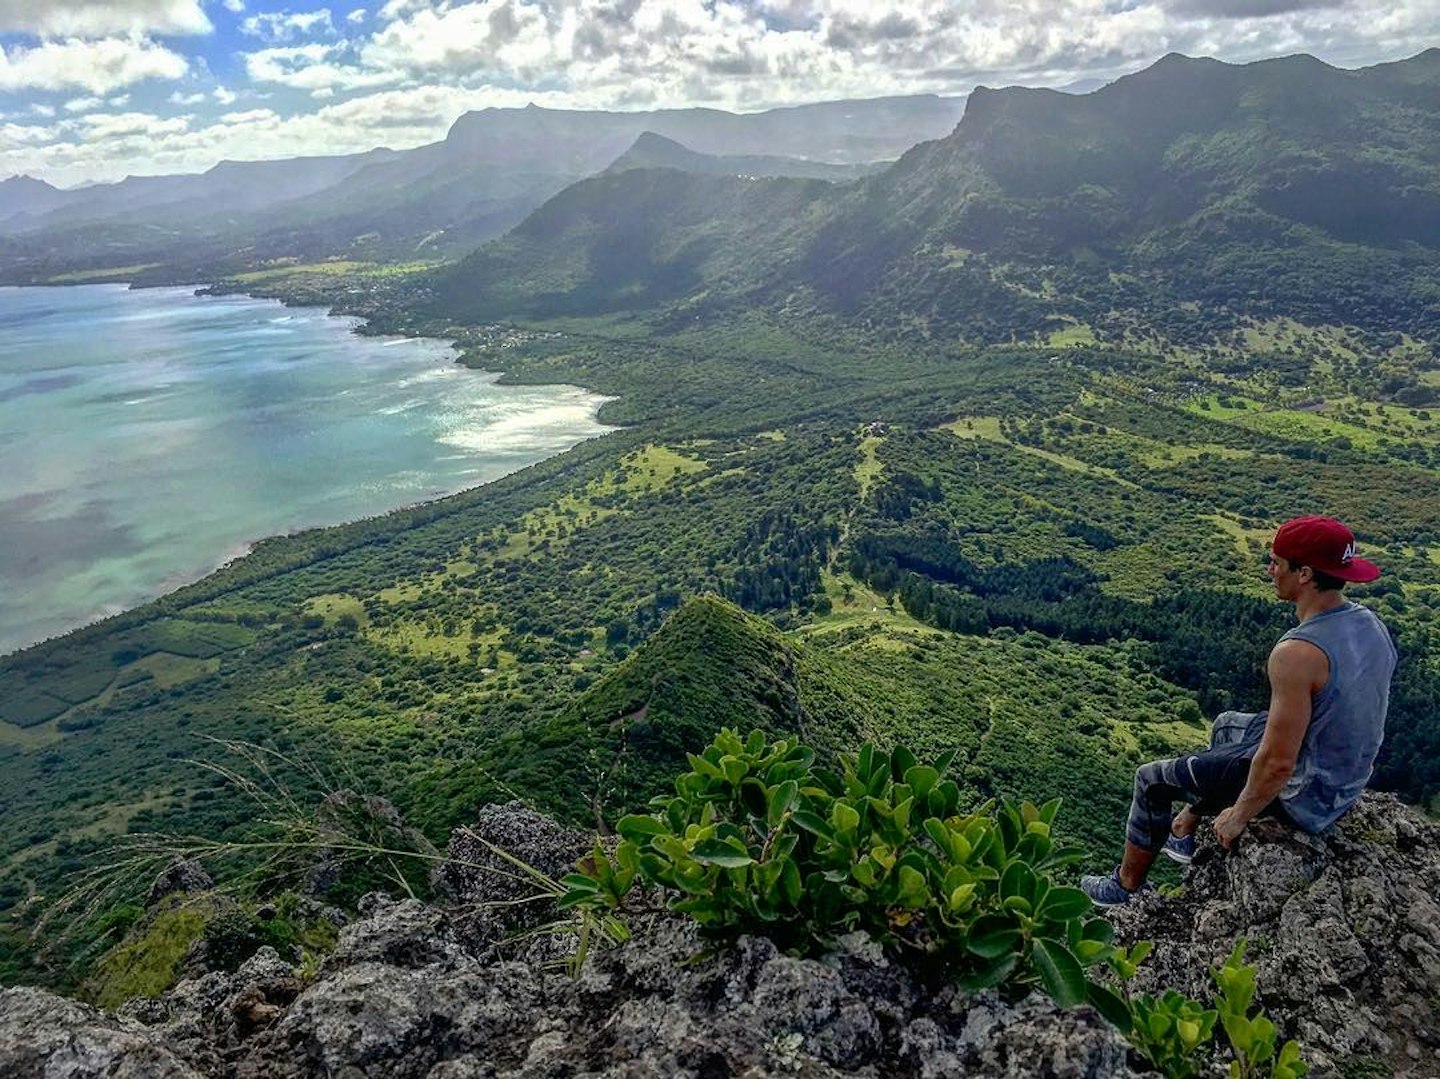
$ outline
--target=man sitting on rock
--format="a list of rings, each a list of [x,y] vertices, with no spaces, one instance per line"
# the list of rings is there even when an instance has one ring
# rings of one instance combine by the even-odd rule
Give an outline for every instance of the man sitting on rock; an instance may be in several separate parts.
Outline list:
[[[1387,629],[1371,611],[1342,597],[1345,582],[1369,582],[1380,574],[1378,566],[1355,556],[1352,530],[1333,518],[1306,515],[1286,522],[1275,532],[1268,569],[1278,599],[1295,603],[1299,624],[1282,635],[1266,664],[1271,690],[1269,710],[1257,713],[1224,712],[1216,719],[1208,751],[1146,764],[1137,770],[1122,862],[1111,875],[1084,876],[1081,886],[1098,906],[1123,905],[1143,889],[1150,866],[1159,852],[1186,864],[1193,858],[1194,832],[1203,817],[1213,816],[1216,838],[1227,849],[1257,815],[1271,815],[1313,834],[1327,829],[1353,805],[1368,782],[1382,740],[1396,653]],[[1176,801],[1188,803],[1180,814],[1171,818]]]

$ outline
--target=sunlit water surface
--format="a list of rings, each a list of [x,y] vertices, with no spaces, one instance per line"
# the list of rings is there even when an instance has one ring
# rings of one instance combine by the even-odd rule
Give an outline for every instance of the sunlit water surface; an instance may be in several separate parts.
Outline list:
[[[138,604],[206,573],[267,535],[373,515],[495,479],[609,430],[594,418],[603,398],[574,387],[498,387],[495,376],[459,367],[448,344],[430,340],[361,337],[351,332],[356,321],[246,297],[195,297],[188,288],[130,291],[120,285],[63,288],[0,288],[0,654]]]

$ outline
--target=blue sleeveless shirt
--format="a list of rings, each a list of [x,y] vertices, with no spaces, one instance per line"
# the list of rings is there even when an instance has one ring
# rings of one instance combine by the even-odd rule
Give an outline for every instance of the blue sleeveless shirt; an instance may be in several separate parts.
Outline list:
[[[1323,650],[1329,662],[1329,677],[1324,687],[1312,697],[1312,716],[1292,775],[1279,796],[1287,815],[1305,830],[1315,834],[1332,825],[1359,798],[1368,781],[1383,738],[1391,678],[1396,662],[1396,652],[1386,627],[1369,609],[1348,601],[1341,606],[1309,618],[1282,635],[1281,640],[1304,640]]]

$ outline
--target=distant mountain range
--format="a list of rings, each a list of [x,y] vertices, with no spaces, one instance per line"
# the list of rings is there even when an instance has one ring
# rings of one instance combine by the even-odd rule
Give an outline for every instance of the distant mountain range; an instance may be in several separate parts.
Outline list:
[[[648,131],[641,134],[634,144],[608,167],[608,173],[641,168],[669,168],[695,174],[765,177],[794,177],[846,182],[880,171],[881,163],[845,164],[770,155],[727,155],[698,153],[669,138]]]
[[[483,110],[459,117],[444,141],[401,152],[382,150],[351,156],[248,163],[225,162],[200,175],[129,178],[119,183],[62,191],[26,177],[0,183],[0,271],[12,281],[84,266],[165,263],[184,271],[203,266],[234,270],[273,257],[405,258],[463,252],[513,227],[551,196],[575,181],[604,170],[623,155],[661,154],[659,138],[681,146],[696,171],[734,171],[847,179],[863,174],[865,163],[894,159],[917,142],[944,134],[959,120],[964,99],[917,96],[799,106],[746,115],[704,109],[625,113],[560,111],[537,108]]]
[[[954,132],[913,148],[881,173],[846,187],[802,188],[792,180],[631,172],[585,180],[566,190],[503,241],[482,249],[441,276],[441,307],[454,314],[632,309],[664,299],[692,316],[759,304],[836,312],[876,325],[983,340],[1022,338],[1082,322],[1123,340],[1138,309],[1174,337],[1210,331],[1225,313],[1274,314],[1440,338],[1440,49],[1407,60],[1351,72],[1300,55],[1241,66],[1175,55],[1086,95],[1020,88],[974,90]]]
[[[23,177],[0,184],[0,279],[42,281],[74,268],[150,266],[126,274],[147,281],[209,281],[277,259],[458,259],[424,282],[431,312],[449,318],[497,318],[641,311],[692,321],[762,306],[791,318],[833,313],[879,331],[969,341],[1045,340],[1056,332],[1126,344],[1150,335],[1196,346],[1248,318],[1286,317],[1433,340],[1440,336],[1440,49],[1400,62],[1344,71],[1303,55],[1238,65],[1176,55],[1087,93],[983,86],[961,100],[918,96],[816,105],[745,115],[695,109],[634,113],[491,110],[461,116],[444,141],[405,152],[218,166],[201,176],[148,178],[63,193]]]

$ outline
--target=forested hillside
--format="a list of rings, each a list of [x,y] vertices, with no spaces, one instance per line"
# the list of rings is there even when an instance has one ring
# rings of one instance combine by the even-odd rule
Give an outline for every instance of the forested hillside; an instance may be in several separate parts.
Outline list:
[[[48,923],[77,876],[128,834],[162,829],[226,840],[254,835],[255,811],[235,782],[193,763],[228,756],[212,738],[249,740],[286,755],[272,765],[301,808],[342,787],[385,796],[436,843],[485,802],[518,796],[573,822],[604,825],[642,804],[720,724],[798,732],[825,753],[873,740],[957,752],[965,798],[1065,796],[1065,819],[1094,866],[1110,865],[1135,765],[1203,741],[1209,713],[1265,704],[1264,657],[1290,617],[1262,574],[1266,543],[1280,519],[1317,510],[1347,519],[1385,575],[1350,592],[1390,624],[1402,653],[1378,783],[1432,807],[1440,789],[1440,586],[1440,367],[1434,347],[1431,242],[1325,216],[1283,180],[1311,161],[1319,184],[1374,166],[1371,213],[1403,216],[1433,185],[1436,53],[1386,68],[1344,73],[1302,58],[1238,68],[1176,58],[1082,99],[1019,90],[978,94],[961,128],[857,187],[644,169],[600,175],[564,190],[504,238],[443,269],[327,263],[259,269],[220,284],[368,315],[372,329],[452,337],[470,364],[521,382],[575,382],[614,397],[600,416],[623,429],[484,488],[370,521],[265,541],[248,557],[151,605],[0,660],[0,979],[76,986],[140,911],[124,898]],[[244,881],[242,895],[287,896],[301,880]],[[1289,157],[1250,145],[1266,129],[1287,132]],[[1312,99],[1349,125],[1332,138]]]
[[[596,313],[681,298],[691,316],[722,317],[759,305],[788,316],[841,314],[887,334],[988,343],[1053,337],[1134,346],[1161,344],[1202,347],[1254,320],[1286,316],[1310,323],[1343,323],[1377,334],[1433,336],[1440,331],[1440,180],[1440,49],[1398,63],[1345,72],[1303,55],[1240,66],[1174,56],[1085,96],[1021,88],[975,91],[952,135],[917,146],[887,170],[860,184],[825,190],[799,215],[781,181],[754,181],[721,198],[744,201],[754,241],[710,231],[674,202],[662,179],[641,174],[584,181],[556,198],[593,225],[587,232],[533,234],[518,256],[507,243],[482,251],[441,275],[441,311],[467,317],[483,313],[495,282],[564,278],[563,299],[573,309]],[[620,296],[599,287],[610,278],[604,254],[636,228],[671,258],[653,260],[648,277]],[[719,235],[727,240],[724,259],[697,257]]]

